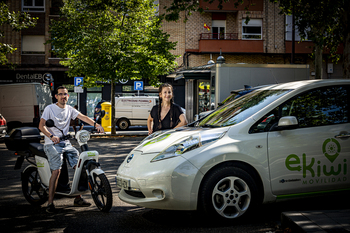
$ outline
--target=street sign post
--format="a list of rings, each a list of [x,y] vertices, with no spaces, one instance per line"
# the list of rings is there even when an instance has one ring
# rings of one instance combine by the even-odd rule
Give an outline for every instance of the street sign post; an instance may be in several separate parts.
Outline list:
[[[138,92],[138,97],[139,95],[139,91],[141,90],[142,92],[143,88],[143,81],[134,81],[134,90],[137,90]]]

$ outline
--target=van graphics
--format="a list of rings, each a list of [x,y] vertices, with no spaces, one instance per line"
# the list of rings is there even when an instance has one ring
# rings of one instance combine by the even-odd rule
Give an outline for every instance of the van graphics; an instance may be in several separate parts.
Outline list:
[[[121,101],[124,106],[128,106],[132,105],[132,107],[136,107],[147,106],[152,103],[152,100],[146,99],[121,99]]]
[[[302,173],[302,184],[322,184],[340,182],[347,182],[347,159],[337,159],[341,152],[341,148],[340,144],[337,140],[332,138],[327,138],[324,142],[322,146],[322,151],[327,160],[317,160],[316,158],[307,156],[304,152],[301,157],[295,154],[288,155],[285,161],[285,165],[288,170]],[[280,183],[284,183],[281,179]]]

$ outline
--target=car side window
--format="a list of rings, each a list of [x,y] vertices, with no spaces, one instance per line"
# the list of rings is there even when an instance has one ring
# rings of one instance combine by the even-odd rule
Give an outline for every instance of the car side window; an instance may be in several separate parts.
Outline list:
[[[281,106],[281,117],[286,116],[294,116],[298,119],[299,127],[303,128],[308,127],[328,125],[335,124],[344,123],[348,122],[349,112],[349,100],[348,102],[349,97],[348,88],[341,86],[334,86],[330,87],[325,87],[311,90],[307,92],[301,94],[287,102]]]
[[[271,111],[267,114],[265,115],[250,128],[249,133],[255,133],[266,132],[270,131],[271,127],[276,124],[277,124],[279,118],[278,109],[280,108],[275,108],[275,109]]]

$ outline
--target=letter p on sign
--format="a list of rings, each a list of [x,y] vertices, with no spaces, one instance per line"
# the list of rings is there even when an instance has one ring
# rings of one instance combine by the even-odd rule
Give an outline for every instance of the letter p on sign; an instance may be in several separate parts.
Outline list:
[[[75,77],[74,80],[74,86],[82,86],[83,82],[83,77]]]

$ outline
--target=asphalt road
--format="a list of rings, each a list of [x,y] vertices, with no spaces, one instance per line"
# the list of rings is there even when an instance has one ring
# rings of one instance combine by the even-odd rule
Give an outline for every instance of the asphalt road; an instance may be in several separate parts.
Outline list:
[[[92,138],[89,143],[90,149],[99,151],[101,167],[106,173],[111,185],[113,194],[113,207],[109,213],[101,213],[94,204],[90,194],[85,194],[84,198],[93,204],[89,207],[74,207],[72,198],[56,198],[54,202],[58,210],[58,214],[49,214],[44,211],[46,204],[40,207],[33,207],[24,199],[21,189],[20,170],[13,170],[16,158],[12,151],[8,151],[4,143],[0,141],[0,226],[1,232],[147,232],[218,232],[260,232],[264,233],[277,232],[284,232],[280,227],[280,216],[282,211],[300,210],[305,209],[346,208],[343,201],[338,198],[288,202],[261,206],[251,217],[234,222],[226,223],[202,220],[197,212],[153,210],[139,207],[121,202],[118,197],[118,190],[114,181],[116,170],[125,157],[144,137],[122,137]],[[22,169],[29,163],[25,162]],[[350,208],[348,203],[347,208]]]

